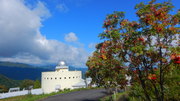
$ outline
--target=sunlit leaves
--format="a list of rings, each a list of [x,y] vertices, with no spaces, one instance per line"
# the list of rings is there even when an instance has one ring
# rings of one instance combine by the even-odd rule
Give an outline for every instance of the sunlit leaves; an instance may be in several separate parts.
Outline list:
[[[132,88],[141,84],[139,93],[144,94],[143,100],[149,100],[154,99],[158,100],[163,101],[163,99],[170,100],[177,100],[171,96],[163,96],[170,94],[167,92],[172,91],[172,84],[168,82],[170,78],[174,78],[174,82],[178,84],[174,86],[180,86],[175,79],[179,79],[179,76],[176,74],[179,73],[179,69],[177,69],[180,63],[180,57],[179,39],[180,29],[178,26],[180,19],[180,12],[177,12],[177,14],[172,15],[171,11],[173,7],[171,2],[156,3],[156,0],[151,0],[148,4],[142,3],[138,4],[135,8],[137,11],[136,13],[139,18],[139,21],[131,21],[126,19],[123,12],[115,12],[112,14],[107,15],[103,25],[104,31],[99,35],[100,39],[103,39],[103,42],[97,45],[96,50],[92,57],[88,59],[87,65],[89,68],[89,72],[92,72],[91,77],[96,78],[95,81],[99,80],[93,74],[97,74],[100,76],[105,78],[98,83],[113,87],[119,85],[125,86],[127,82],[124,75],[131,75],[132,79]]]

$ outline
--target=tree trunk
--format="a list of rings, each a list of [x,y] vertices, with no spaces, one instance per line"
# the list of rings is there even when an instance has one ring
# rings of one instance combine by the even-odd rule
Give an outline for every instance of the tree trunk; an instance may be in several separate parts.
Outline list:
[[[141,75],[141,71],[139,69],[139,78],[141,83],[140,83],[144,91],[145,96],[148,101],[152,101],[151,100],[148,93],[146,89],[145,82],[146,81],[142,80]]]
[[[164,81],[163,77],[164,77],[163,73],[162,62],[162,48],[160,46],[159,52],[160,58],[161,56],[160,65],[160,85],[161,93],[160,91],[161,95],[161,101],[164,101],[164,89],[163,84],[164,86]]]

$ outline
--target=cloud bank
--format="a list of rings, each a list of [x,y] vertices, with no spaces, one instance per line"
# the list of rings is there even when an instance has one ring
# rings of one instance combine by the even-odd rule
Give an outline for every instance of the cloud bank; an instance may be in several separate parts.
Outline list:
[[[0,0],[0,61],[6,61],[17,62],[33,64],[47,64],[56,63],[60,60],[64,60],[70,65],[77,66],[79,67],[84,65],[86,61],[88,54],[83,48],[79,48],[67,45],[57,40],[49,40],[44,36],[41,34],[40,29],[44,20],[51,16],[50,12],[49,11],[42,2],[37,2],[37,4],[32,8],[28,8],[23,1],[24,0]],[[67,35],[67,41],[74,41],[78,40],[78,39],[74,33],[71,33]]]
[[[79,39],[78,38],[75,33],[71,32],[65,35],[65,41],[70,42],[75,42]]]

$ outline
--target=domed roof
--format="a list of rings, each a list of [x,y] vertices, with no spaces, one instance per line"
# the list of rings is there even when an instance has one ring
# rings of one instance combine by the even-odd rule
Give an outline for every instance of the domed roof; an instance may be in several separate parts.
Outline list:
[[[66,65],[64,61],[60,61],[58,64],[58,66],[65,66]]]
[[[57,72],[58,71],[62,69],[64,70],[67,69],[67,71],[69,67],[65,65],[67,64],[63,61],[60,61],[56,67]]]

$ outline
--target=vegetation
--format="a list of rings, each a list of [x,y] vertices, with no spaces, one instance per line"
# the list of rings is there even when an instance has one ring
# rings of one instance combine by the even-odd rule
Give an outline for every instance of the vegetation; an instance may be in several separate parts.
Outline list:
[[[99,100],[101,101],[128,101],[131,99],[128,97],[128,93],[126,92],[120,92],[122,93],[118,93],[104,97]],[[132,99],[132,101],[133,101],[133,100]]]
[[[106,30],[98,36],[105,41],[96,45],[96,50],[87,62],[88,69],[87,76],[92,77],[94,83],[99,84],[97,85],[106,87],[110,88],[113,87],[120,88],[124,88],[127,84],[125,77],[127,75],[132,77],[131,84],[132,86],[129,95],[135,99],[133,100],[150,101],[154,100],[161,101],[167,101],[171,100],[175,101],[180,99],[180,92],[177,90],[180,89],[180,75],[179,77],[180,70],[178,69],[180,62],[180,54],[179,39],[180,29],[178,26],[180,23],[180,11],[172,15],[173,6],[170,1],[161,3],[156,3],[156,0],[152,0],[148,3],[141,3],[136,5],[135,8],[137,10],[136,14],[139,19],[138,21],[130,21],[125,18],[124,12],[115,12],[112,14],[107,15],[107,16],[102,27]]]
[[[3,92],[7,92],[8,90],[8,88],[15,87],[19,86],[20,82],[21,81],[15,80],[10,79],[5,76],[0,74],[0,93]]]
[[[8,88],[6,86],[2,85],[0,85],[0,93],[7,92],[8,90]]]
[[[39,88],[41,88],[41,84],[39,80],[36,80],[34,83],[34,89]]]
[[[20,85],[20,86],[21,89],[26,88],[24,89],[29,89],[30,86],[33,86],[34,89],[39,88],[41,88],[41,84],[39,80],[37,80],[35,81],[26,79],[22,81]]]
[[[39,80],[35,80],[37,81],[27,79],[23,80],[14,80],[10,79],[3,75],[0,75],[0,93],[4,92],[8,92],[8,90],[9,88],[20,87],[22,90],[23,88],[28,89],[29,86],[33,86],[34,89],[39,88],[41,88],[41,84]]]

